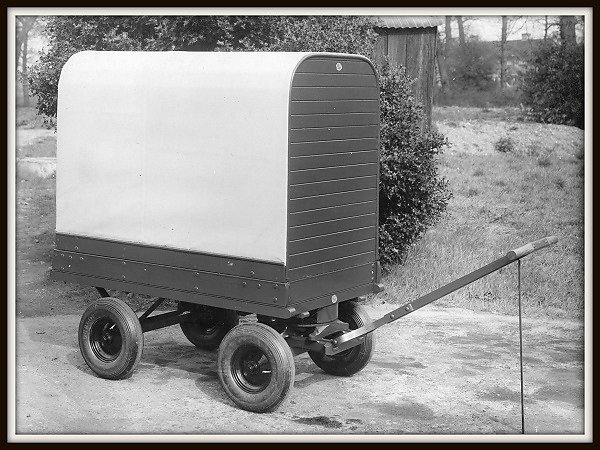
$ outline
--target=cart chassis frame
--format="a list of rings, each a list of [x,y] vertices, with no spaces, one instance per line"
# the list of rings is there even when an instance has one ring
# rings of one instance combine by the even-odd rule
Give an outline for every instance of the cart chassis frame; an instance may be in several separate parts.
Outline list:
[[[412,301],[407,303],[379,318],[355,330],[348,330],[348,325],[338,320],[338,302],[316,309],[313,322],[304,322],[310,316],[308,312],[301,313],[289,319],[285,319],[257,314],[259,321],[269,323],[274,327],[281,330],[283,336],[295,354],[310,351],[332,356],[361,344],[367,335],[382,326],[395,321],[459,289],[506,266],[515,262],[535,251],[555,243],[559,240],[554,235],[530,243],[508,252],[504,256]],[[196,314],[189,310],[180,310],[149,316],[164,302],[165,298],[157,297],[153,303],[139,318],[143,333],[179,323],[188,320],[194,320]],[[102,287],[95,287],[101,297],[109,297],[108,292]],[[307,337],[302,331],[308,328],[312,330]]]

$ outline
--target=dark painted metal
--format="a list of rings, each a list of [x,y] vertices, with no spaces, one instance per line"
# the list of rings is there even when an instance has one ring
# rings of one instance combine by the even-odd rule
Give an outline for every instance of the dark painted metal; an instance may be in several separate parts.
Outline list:
[[[320,128],[312,128],[294,129],[289,131],[290,141],[296,143],[333,140],[374,138],[378,135],[379,129],[378,125],[364,125],[362,126],[328,127]]]
[[[300,268],[329,261],[340,260],[338,259],[370,252],[374,252],[374,244],[375,238],[373,237],[366,240],[337,245],[327,248],[309,251],[290,255],[288,260],[290,269]]]
[[[337,297],[334,303],[331,304],[318,310],[317,309],[317,313],[316,324],[323,324],[334,321],[338,318],[338,308]]]
[[[340,166],[336,167],[310,170],[296,171],[290,171],[289,178],[290,185],[305,183],[343,179],[366,176],[372,176],[377,174],[378,167],[378,163],[368,163],[362,164]]]
[[[284,265],[269,262],[194,252],[143,245],[110,240],[85,237],[58,233],[56,237],[56,249],[99,256],[103,256],[128,260],[178,267],[195,270],[274,281],[285,282],[285,270]]]
[[[368,175],[368,176],[337,180],[300,184],[290,186],[289,190],[290,200],[297,198],[310,196],[344,192],[369,188],[377,188],[377,179],[376,175]]]
[[[374,201],[355,204],[343,205],[334,207],[295,213],[291,213],[288,215],[289,219],[288,226],[291,227],[328,221],[332,221],[336,219],[348,218],[358,216],[374,213],[377,211],[377,203]],[[334,230],[333,226],[331,229]]]
[[[298,239],[303,239],[326,235],[326,234],[330,233],[332,228],[340,232],[371,226],[377,227],[377,217],[375,213],[370,213],[368,214],[333,220],[333,223],[325,222],[321,222],[305,225],[293,226],[289,228],[288,234],[289,246]]]
[[[372,100],[379,95],[378,87],[326,87],[322,88],[314,87],[293,87],[292,92],[291,101],[312,101],[333,100],[337,101],[342,100]]]
[[[288,269],[288,278],[292,281],[301,280],[310,277],[312,277],[326,273],[334,272],[353,267],[368,264],[372,264],[375,260],[375,250],[356,255],[347,256],[334,260],[326,261],[312,265],[298,268],[292,268]]]
[[[378,154],[377,150],[369,150],[365,151],[341,153],[317,155],[306,157],[291,157],[289,169],[293,171],[299,170],[332,167],[344,165],[351,165],[369,163],[378,163],[379,154]],[[376,187],[376,183],[372,183],[372,187]]]
[[[158,329],[163,328],[177,324],[186,319],[191,313],[188,311],[174,311],[160,314],[150,317],[144,318],[140,318],[140,322],[143,332],[152,331]]]
[[[378,101],[374,100],[334,100],[330,101],[317,100],[313,101],[293,101],[290,105],[290,113],[295,115],[300,114],[318,114],[351,113],[379,113],[379,108]]]
[[[292,115],[290,118],[290,125],[291,129],[312,128],[334,126],[350,126],[374,124],[378,126],[379,120],[379,115],[376,113],[347,113],[343,114],[318,114]]]
[[[294,199],[290,199],[290,208],[289,210],[291,213],[329,207],[338,206],[346,204],[370,201],[377,196],[376,187],[361,189],[337,193],[316,195]]]
[[[163,303],[165,299],[161,298],[158,298],[139,318],[140,322],[141,321],[146,318]]]
[[[349,86],[353,87],[364,86],[376,86],[376,80],[373,74],[343,74],[338,73],[334,74],[308,73],[296,73],[293,79],[292,87],[308,87],[315,86],[319,87],[336,86]]]
[[[378,150],[378,140],[375,138],[360,138],[356,139],[349,139],[328,141],[308,142],[291,142],[289,146],[290,157],[307,156],[318,156],[323,154],[340,153],[347,153],[353,151],[361,151]]]
[[[350,230],[334,232],[326,235],[322,235],[317,237],[307,238],[300,240],[290,241],[288,243],[290,255],[302,252],[313,251],[324,248],[339,245],[375,238],[378,229],[374,226],[368,226],[366,227]]]
[[[274,304],[270,305],[243,300],[201,294],[194,292],[180,290],[164,286],[157,286],[103,278],[98,276],[89,276],[71,273],[53,271],[53,278],[62,281],[92,286],[101,285],[109,289],[114,289],[126,292],[131,292],[185,302],[210,306],[248,313],[254,313],[284,319],[288,319],[300,312],[294,306],[278,306]],[[325,299],[320,299],[322,307],[325,303]],[[316,305],[312,309],[320,307]]]
[[[95,287],[95,288],[101,297],[104,298],[110,297],[109,293],[103,288],[101,287]]]
[[[356,286],[343,290],[336,291],[335,294],[340,302],[346,301],[370,294],[373,292],[373,286],[372,282],[364,285]],[[320,308],[329,303],[331,303],[331,294],[327,294],[306,300],[293,304],[297,314],[307,311],[311,311]]]
[[[77,253],[65,251],[55,251],[53,265],[55,270],[91,276],[128,281],[149,285],[166,287],[189,291],[195,291],[201,294],[248,300],[260,303],[276,304],[282,306],[287,305],[287,291],[285,283],[277,283],[249,278],[244,278],[162,265]]]
[[[413,312],[453,292],[514,262],[535,251],[548,246],[557,242],[559,240],[554,236],[550,236],[510,251],[504,256],[460,278],[449,283],[394,310],[382,317],[364,326],[343,335],[337,338],[330,344],[326,344],[326,354],[336,354],[354,346],[358,345],[357,338],[361,337],[388,323],[392,322]]]
[[[289,293],[290,297],[290,304],[294,305],[305,300],[332,295],[344,290],[349,286],[360,285],[365,285],[374,282],[374,265],[371,263],[360,266],[345,269],[330,273],[323,274],[290,283]]]
[[[365,74],[375,76],[373,68],[367,60],[338,58],[334,57],[318,58],[311,57],[302,62],[296,70],[296,73],[310,73],[351,74]],[[336,67],[339,62],[342,66],[341,71]]]

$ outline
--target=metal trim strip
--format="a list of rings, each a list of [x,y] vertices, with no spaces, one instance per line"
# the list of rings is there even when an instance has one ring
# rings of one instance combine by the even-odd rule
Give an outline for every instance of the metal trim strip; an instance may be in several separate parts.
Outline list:
[[[126,242],[56,233],[56,249],[61,250],[93,255],[123,259],[151,264],[160,264],[194,270],[198,270],[235,276],[246,277],[277,282],[285,282],[285,268],[283,264],[213,254],[192,252],[183,250],[156,247]]]

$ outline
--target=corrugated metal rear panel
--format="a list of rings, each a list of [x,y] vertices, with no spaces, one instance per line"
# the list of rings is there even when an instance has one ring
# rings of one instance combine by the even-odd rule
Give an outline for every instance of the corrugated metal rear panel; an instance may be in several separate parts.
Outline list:
[[[295,73],[292,83],[290,103],[287,278],[292,283],[315,277],[315,283],[302,283],[302,296],[295,301],[302,301],[334,290],[347,289],[373,282],[371,271],[377,256],[377,208],[379,153],[379,91],[376,77],[370,64],[366,60],[320,56],[308,58],[300,64]],[[342,65],[341,71],[336,68],[337,62]]]

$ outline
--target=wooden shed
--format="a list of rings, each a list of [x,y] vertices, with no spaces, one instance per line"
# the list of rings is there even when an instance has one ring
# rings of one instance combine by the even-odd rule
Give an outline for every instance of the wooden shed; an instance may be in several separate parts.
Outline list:
[[[442,24],[444,20],[443,16],[375,16],[373,20],[375,29],[379,35],[375,59],[379,64],[387,57],[390,62],[404,66],[409,76],[416,80],[413,87],[416,99],[423,104],[424,110],[423,128],[429,129],[431,124],[431,114],[433,99],[437,26]]]

